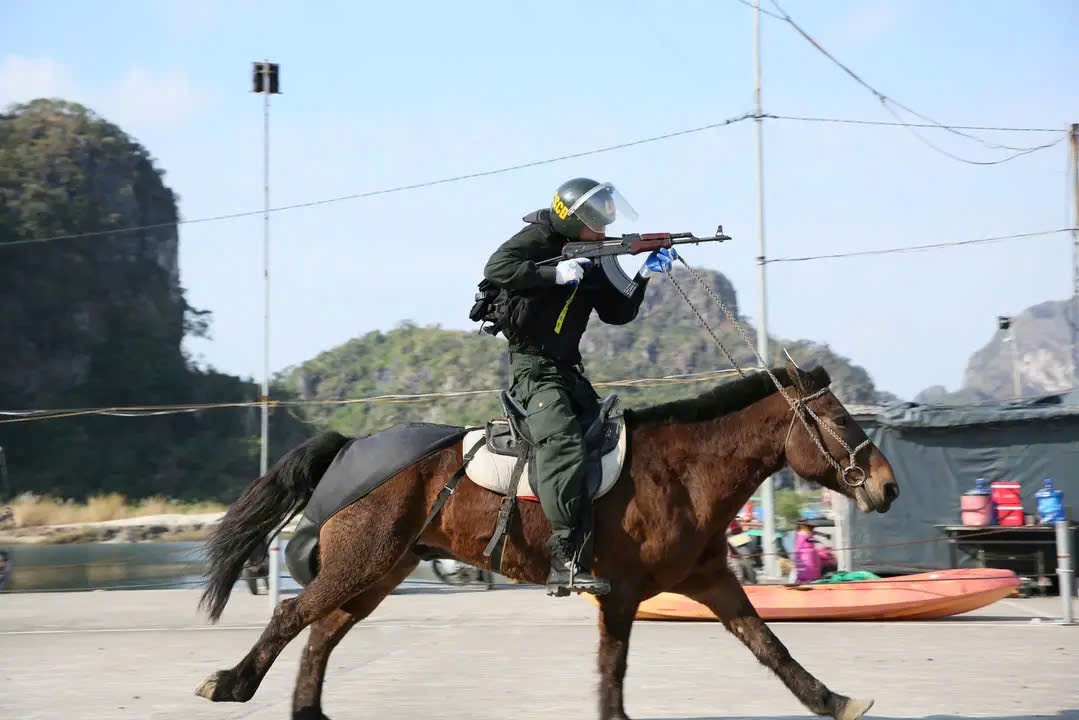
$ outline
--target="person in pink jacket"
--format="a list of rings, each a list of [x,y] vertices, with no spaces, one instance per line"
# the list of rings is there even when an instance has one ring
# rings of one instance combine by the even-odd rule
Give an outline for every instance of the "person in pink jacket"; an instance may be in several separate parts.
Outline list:
[[[814,536],[814,527],[808,523],[802,522],[797,524],[797,531],[794,547],[795,583],[807,583],[819,579],[822,575],[822,567],[835,565],[834,557],[827,547],[818,544]]]

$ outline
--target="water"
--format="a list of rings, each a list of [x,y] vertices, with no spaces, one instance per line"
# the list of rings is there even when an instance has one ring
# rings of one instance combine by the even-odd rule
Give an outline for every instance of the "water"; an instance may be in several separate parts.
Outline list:
[[[57,591],[61,590],[199,588],[203,586],[206,567],[204,544],[200,542],[154,542],[148,543],[89,543],[54,545],[13,545],[7,547],[11,569],[4,591]],[[298,589],[299,585],[289,577],[282,577],[281,589]],[[287,576],[287,569],[282,561],[282,571]]]
[[[181,542],[107,543],[88,543],[53,545],[11,545],[4,548],[9,553],[10,573],[2,592],[93,590],[113,589],[118,590],[188,588],[202,588],[205,584],[206,561],[203,541]],[[428,563],[423,562],[406,582],[410,585],[437,580]],[[298,591],[301,586],[292,579],[282,558],[280,587],[282,591]],[[287,540],[281,539],[282,550],[287,544]]]

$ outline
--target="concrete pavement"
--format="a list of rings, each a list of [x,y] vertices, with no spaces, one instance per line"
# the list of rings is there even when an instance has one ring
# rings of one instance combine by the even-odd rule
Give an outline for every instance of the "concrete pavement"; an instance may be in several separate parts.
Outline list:
[[[220,624],[212,626],[196,613],[199,590],[177,590],[0,595],[0,718],[26,720],[86,719],[288,720],[294,675],[306,630],[279,658],[254,699],[245,704],[213,704],[192,693],[208,674],[235,664],[257,638],[269,616],[268,600],[238,586]],[[490,591],[462,591],[439,586],[401,589],[348,635],[331,658],[323,709],[334,720],[358,718],[596,718],[596,609],[582,598],[549,599],[541,589],[513,585]],[[1047,718],[1079,720],[1079,628],[1052,624],[1060,599],[1008,600],[961,618],[934,622],[845,624],[775,623],[772,627],[799,661],[838,692],[877,699],[870,718]],[[634,625],[626,688],[627,710],[632,718],[811,718],[778,681],[717,623],[638,622]]]

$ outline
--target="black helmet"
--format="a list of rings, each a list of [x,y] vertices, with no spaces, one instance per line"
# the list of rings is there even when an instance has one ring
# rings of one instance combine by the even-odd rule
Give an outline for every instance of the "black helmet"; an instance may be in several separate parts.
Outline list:
[[[638,215],[611,183],[603,183],[587,178],[574,178],[563,183],[555,192],[551,206],[551,221],[555,231],[562,235],[572,238],[578,237],[580,229],[586,226],[596,232],[604,232],[606,226],[611,224],[620,214],[634,221]]]

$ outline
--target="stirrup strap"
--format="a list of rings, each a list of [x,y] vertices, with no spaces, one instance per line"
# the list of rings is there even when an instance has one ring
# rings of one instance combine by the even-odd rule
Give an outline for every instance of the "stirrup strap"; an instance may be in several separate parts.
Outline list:
[[[491,569],[495,572],[499,572],[505,543],[499,541],[507,539],[506,532],[516,505],[517,490],[521,476],[527,464],[531,451],[531,446],[527,444],[518,445],[518,457],[512,472],[508,491],[502,500],[495,529],[492,537],[483,552],[484,557],[491,558]],[[497,556],[492,557],[497,548]]]

